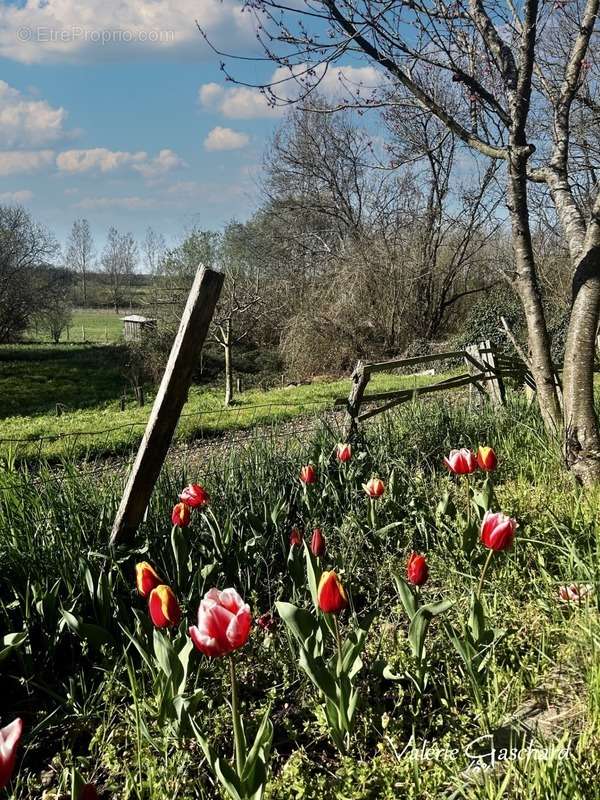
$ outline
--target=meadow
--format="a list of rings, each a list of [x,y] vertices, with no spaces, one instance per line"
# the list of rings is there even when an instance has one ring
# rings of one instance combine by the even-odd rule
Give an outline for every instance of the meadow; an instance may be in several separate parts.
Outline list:
[[[129,315],[143,312],[132,310],[122,310],[118,315],[114,310],[92,309],[74,309],[69,324],[61,334],[61,343],[114,343],[122,339],[123,325],[121,318]],[[34,323],[26,333],[25,340],[36,342],[51,342],[50,335],[44,328]]]
[[[219,797],[277,800],[436,798],[543,800],[598,797],[600,706],[597,492],[585,494],[570,482],[533,409],[515,395],[500,414],[437,401],[408,405],[363,430],[344,463],[336,456],[339,431],[326,424],[304,440],[278,439],[276,429],[201,473],[164,469],[146,518],[134,541],[111,550],[107,539],[122,488],[121,477],[98,478],[74,467],[58,475],[41,464],[35,472],[5,469],[0,486],[0,617],[4,638],[2,720],[22,716],[25,730],[9,798],[83,798],[83,786],[102,800],[212,800]],[[211,587],[233,587],[250,608],[240,607],[235,641],[216,632],[210,656],[195,647],[187,631],[196,621],[199,602]],[[495,448],[498,469],[454,476],[442,462],[453,447],[477,448],[481,443]],[[518,522],[512,545],[493,550],[480,540],[479,528],[487,510],[501,511]],[[192,509],[188,524],[172,524],[171,513],[184,485],[199,482],[209,494]],[[146,561],[164,584],[148,597],[134,565]],[[406,570],[412,552],[424,557],[428,574]],[[305,465],[314,467],[314,483],[298,479]],[[327,572],[327,592],[319,590],[322,570]],[[343,586],[343,595],[329,577],[332,569]]]

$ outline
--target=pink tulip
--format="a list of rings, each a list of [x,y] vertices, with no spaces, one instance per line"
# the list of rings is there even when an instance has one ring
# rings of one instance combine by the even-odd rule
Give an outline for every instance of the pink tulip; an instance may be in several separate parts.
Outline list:
[[[336,448],[336,454],[339,461],[343,463],[350,461],[352,454],[352,449],[350,444],[344,443],[339,443]]]
[[[385,484],[381,479],[376,477],[372,477],[366,484],[363,484],[363,488],[366,493],[371,499],[375,499],[380,497],[384,494],[385,488]]]
[[[561,602],[580,604],[584,602],[593,592],[593,586],[590,584],[582,584],[572,583],[574,584],[559,586],[558,597]]]
[[[19,717],[12,722],[0,730],[0,789],[6,787],[10,781],[14,770],[18,746],[20,742],[23,730],[23,722]]]
[[[305,485],[315,484],[317,477],[316,471],[313,465],[309,464],[301,467],[299,478],[302,483]]]
[[[477,460],[475,454],[469,449],[464,448],[459,450],[455,449],[450,452],[449,456],[444,458],[444,463],[449,470],[454,474],[460,475],[471,474],[477,469]]]
[[[514,539],[515,532],[518,525],[515,520],[501,513],[495,513],[487,511],[484,516],[481,528],[481,540],[485,547],[491,550],[498,552],[510,548]]]
[[[198,612],[198,624],[189,628],[189,634],[196,648],[208,657],[218,657],[227,655],[245,644],[249,636],[252,620],[250,608],[232,587],[221,591],[216,588],[212,588],[201,601]]]
[[[179,497],[180,501],[184,503],[191,508],[201,508],[209,504],[209,496],[205,489],[200,484],[190,484],[182,491]]]

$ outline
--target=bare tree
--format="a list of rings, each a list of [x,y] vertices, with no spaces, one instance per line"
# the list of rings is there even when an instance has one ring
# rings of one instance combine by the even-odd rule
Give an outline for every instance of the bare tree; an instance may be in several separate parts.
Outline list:
[[[390,105],[390,86],[394,97],[405,95],[428,114],[437,118],[458,140],[481,156],[506,163],[506,203],[512,235],[514,264],[510,279],[522,302],[527,325],[531,367],[536,381],[539,405],[547,430],[552,434],[563,428],[566,463],[581,482],[590,483],[600,481],[600,434],[594,408],[593,373],[594,344],[600,309],[600,197],[591,172],[598,168],[580,157],[586,149],[581,136],[582,125],[573,124],[573,105],[586,118],[598,113],[598,71],[591,42],[597,35],[598,0],[542,4],[537,0],[527,0],[517,5],[496,0],[464,0],[430,3],[419,0],[309,0],[293,7],[275,0],[247,0],[245,7],[257,17],[259,37],[269,58],[282,67],[299,87],[303,98],[321,81],[331,63],[347,53],[356,53],[373,63],[381,73],[381,87],[367,100],[356,91],[353,103],[362,107]],[[564,403],[562,414],[535,259],[529,210],[528,180],[546,184],[568,246],[573,274],[571,311],[563,377]],[[575,187],[585,173],[594,191],[588,203],[582,204]],[[431,73],[457,90],[442,97],[431,91]],[[282,83],[263,87],[276,103]]]
[[[157,232],[152,228],[148,226],[142,245],[142,251],[144,259],[144,266],[147,273],[155,278],[160,274],[162,262],[165,256],[167,249],[165,240],[163,235]]]
[[[125,286],[129,287],[129,300],[131,305],[131,279],[136,269],[138,257],[138,250],[136,242],[130,233],[120,234],[115,227],[111,227],[108,232],[107,239],[101,258],[101,263],[108,280],[114,309],[117,314],[124,301],[123,291]]]
[[[87,275],[93,264],[94,252],[94,242],[89,223],[87,219],[82,218],[74,221],[73,225],[66,244],[66,266],[80,275],[82,283],[83,306],[87,307]]]

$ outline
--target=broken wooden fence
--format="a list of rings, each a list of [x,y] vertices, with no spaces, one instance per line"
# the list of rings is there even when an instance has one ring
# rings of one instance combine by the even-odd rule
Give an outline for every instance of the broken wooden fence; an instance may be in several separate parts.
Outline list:
[[[404,403],[432,393],[453,390],[469,386],[474,396],[488,398],[494,406],[503,405],[505,400],[504,378],[512,378],[535,391],[535,384],[525,364],[518,359],[498,354],[489,340],[465,349],[372,363],[359,362],[352,374],[352,387],[348,398],[337,398],[335,406],[346,406],[348,415],[347,434],[351,435],[356,432],[359,423]],[[426,385],[366,394],[367,387],[372,376],[379,372],[386,372],[436,362],[461,360],[465,363],[466,371]]]

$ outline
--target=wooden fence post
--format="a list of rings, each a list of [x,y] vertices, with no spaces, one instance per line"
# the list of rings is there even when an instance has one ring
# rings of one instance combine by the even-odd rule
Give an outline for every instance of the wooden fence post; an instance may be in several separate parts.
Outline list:
[[[360,360],[356,366],[351,376],[352,382],[352,386],[347,403],[347,410],[348,416],[345,433],[348,440],[350,440],[356,435],[358,428],[358,418],[363,395],[370,378],[370,373],[367,366]]]
[[[201,266],[196,275],[182,317],[178,333],[172,347],[168,362],[126,487],[113,526],[110,543],[117,544],[127,540],[134,534],[143,517],[166,456],[191,384],[194,365],[204,343],[223,284],[224,275]]]

